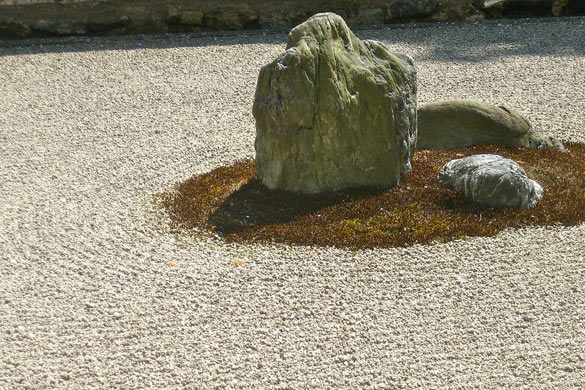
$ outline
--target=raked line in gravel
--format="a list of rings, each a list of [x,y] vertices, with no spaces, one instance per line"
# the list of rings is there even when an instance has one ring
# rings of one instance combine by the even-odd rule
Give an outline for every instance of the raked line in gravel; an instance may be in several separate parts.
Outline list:
[[[237,34],[45,40],[0,43],[0,389],[369,388],[481,388],[580,389],[585,383],[585,226],[512,230],[492,238],[476,238],[439,245],[390,250],[347,251],[329,248],[229,245],[218,239],[179,237],[165,231],[165,220],[151,204],[152,196],[189,177],[253,155],[254,129],[251,107],[259,68],[284,50],[284,34],[254,32]],[[537,130],[570,141],[585,142],[585,17],[562,19],[453,24],[357,31],[360,38],[382,39],[393,51],[412,54],[418,67],[419,104],[451,98],[472,98],[513,108],[529,118]]]

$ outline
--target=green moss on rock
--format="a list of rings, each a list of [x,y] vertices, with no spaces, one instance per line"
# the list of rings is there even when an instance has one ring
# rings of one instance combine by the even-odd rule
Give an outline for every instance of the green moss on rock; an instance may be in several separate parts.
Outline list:
[[[398,183],[402,175],[409,171],[416,138],[416,73],[411,59],[391,54],[380,42],[359,40],[338,15],[329,13],[316,15],[290,32],[286,51],[274,61],[260,69],[253,111],[256,122],[256,156],[258,177],[268,188],[312,193],[358,186],[392,186]]]

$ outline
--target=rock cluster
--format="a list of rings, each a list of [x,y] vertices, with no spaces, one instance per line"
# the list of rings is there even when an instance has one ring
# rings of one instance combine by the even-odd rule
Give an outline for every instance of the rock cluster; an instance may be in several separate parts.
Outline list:
[[[311,193],[361,186],[394,186],[411,168],[410,161],[415,151],[416,133],[416,74],[412,60],[408,57],[392,54],[378,41],[359,41],[340,16],[330,13],[316,15],[290,32],[286,51],[260,71],[253,110],[256,121],[256,163],[257,175],[268,188]]]
[[[529,209],[534,207],[543,194],[543,189],[537,182],[528,178],[526,173],[522,167],[512,160],[491,154],[480,154],[450,161],[441,170],[438,175],[438,182],[456,191],[475,203],[484,206],[499,208],[514,208]]]

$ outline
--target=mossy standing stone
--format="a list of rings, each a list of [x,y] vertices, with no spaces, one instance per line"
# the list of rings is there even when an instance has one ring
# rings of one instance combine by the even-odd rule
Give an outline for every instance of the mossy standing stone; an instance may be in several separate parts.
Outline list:
[[[389,187],[399,183],[401,176],[411,170],[410,162],[415,150],[416,136],[416,73],[413,62],[409,57],[390,53],[382,43],[368,40],[360,41],[352,32],[340,16],[330,13],[318,14],[290,31],[286,52],[260,70],[253,111],[256,122],[256,162],[257,176],[269,188],[311,193],[363,186],[380,186]]]

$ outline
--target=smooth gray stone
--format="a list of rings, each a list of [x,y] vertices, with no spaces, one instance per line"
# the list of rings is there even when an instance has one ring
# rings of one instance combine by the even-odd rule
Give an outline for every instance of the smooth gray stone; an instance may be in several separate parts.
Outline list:
[[[551,147],[563,150],[562,144],[553,137],[543,136],[534,132],[529,121],[517,112],[505,107],[464,99],[435,102],[421,107],[418,111],[418,130],[417,149],[440,149],[487,144],[499,145],[509,147],[530,147],[534,148]]]
[[[256,168],[258,177],[269,189],[281,189],[304,193],[314,193],[351,187],[368,186],[390,187],[399,183],[401,176],[411,170],[410,162],[415,151],[416,133],[416,73],[412,59],[390,53],[382,43],[375,41],[360,41],[347,26],[341,17],[332,13],[323,13],[314,16],[290,32],[286,51],[261,69],[258,80],[253,111],[256,122]]]
[[[480,154],[450,161],[444,165],[438,175],[438,182],[462,194],[473,202],[482,205],[492,207],[518,208],[527,209],[533,208],[543,195],[543,190],[539,183],[528,178],[523,168],[514,161],[497,155],[489,154]]]

